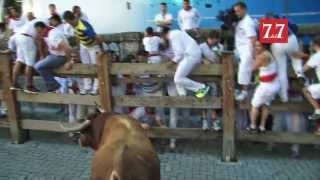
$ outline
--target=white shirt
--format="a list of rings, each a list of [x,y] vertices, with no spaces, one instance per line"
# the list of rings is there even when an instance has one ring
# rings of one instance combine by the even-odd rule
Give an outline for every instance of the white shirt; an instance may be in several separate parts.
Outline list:
[[[21,17],[17,19],[11,18],[9,20],[9,26],[8,26],[10,30],[11,30],[15,33],[19,31],[18,30],[24,26],[28,21],[27,17],[23,16],[21,16]]]
[[[198,28],[200,24],[200,16],[198,12],[195,8],[193,8],[188,11],[187,11],[183,9],[179,11],[178,16],[178,22],[180,29],[184,31],[189,30],[196,28]]]
[[[309,60],[308,59],[307,66],[308,66],[312,68],[316,68],[315,69],[317,76],[317,77],[320,82],[320,52],[316,52],[318,53],[313,54]]]
[[[177,30],[173,30],[169,32],[169,39],[170,45],[174,54],[174,58],[171,60],[173,61],[177,63],[178,63],[186,56],[191,56],[196,58],[194,59],[200,60],[201,56],[201,51],[200,47],[194,39],[185,32],[183,31]]]
[[[50,54],[61,56],[65,56],[65,51],[57,50],[58,47],[60,43],[64,43],[68,44],[68,41],[65,35],[64,34],[64,26],[63,24],[56,27],[49,32],[47,40],[47,43]]]
[[[43,22],[43,21],[39,19],[35,19],[33,20],[32,20],[28,22],[22,27],[17,31],[18,33],[22,34],[26,34],[32,36],[34,39],[37,35],[37,33],[34,26],[37,22]]]
[[[89,18],[88,17],[85,13],[81,12],[81,17],[79,18],[85,21],[89,22]]]
[[[255,37],[257,36],[255,23],[254,22],[252,18],[248,15],[245,15],[238,23],[236,27],[235,38],[236,47],[237,49],[242,46],[252,46],[251,40],[250,39],[251,37]]]
[[[156,24],[158,21],[171,21],[172,23],[173,17],[170,13],[166,13],[164,16],[162,13],[160,13],[156,15],[154,20]],[[157,31],[159,32],[161,31],[161,27],[159,26],[158,25]]]
[[[159,47],[162,41],[160,37],[156,36],[151,36],[153,37],[144,37],[143,39],[143,43],[145,50],[146,51],[150,53],[155,52],[159,52]]]
[[[219,43],[216,45],[212,47],[208,47],[210,46],[205,42],[205,43],[200,44],[200,46],[202,54],[203,57],[214,63],[217,63],[218,59],[218,55],[224,50],[224,46],[223,45]]]

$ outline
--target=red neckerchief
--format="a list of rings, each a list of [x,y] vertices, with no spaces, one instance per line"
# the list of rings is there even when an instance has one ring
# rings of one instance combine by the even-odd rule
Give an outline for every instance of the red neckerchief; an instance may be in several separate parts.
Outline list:
[[[8,16],[10,17],[8,18],[16,21],[18,21],[22,18],[18,17]]]

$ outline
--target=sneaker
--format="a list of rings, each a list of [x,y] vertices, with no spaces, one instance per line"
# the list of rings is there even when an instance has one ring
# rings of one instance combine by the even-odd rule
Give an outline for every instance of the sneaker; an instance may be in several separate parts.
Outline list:
[[[204,98],[207,94],[209,92],[210,88],[211,87],[207,86],[205,88],[198,90],[195,94],[196,97],[199,98]]]
[[[218,119],[214,121],[213,120],[212,129],[214,131],[218,131],[222,130],[221,123],[222,122]]]
[[[170,139],[170,145],[169,146],[171,150],[174,150],[176,147],[176,140],[174,139]]]
[[[316,120],[320,119],[320,114],[316,113],[311,114],[313,115],[308,116],[308,119],[311,120]]]
[[[40,92],[41,91],[33,86],[27,86],[25,90],[24,88],[24,92],[27,93],[35,94]]]
[[[10,90],[23,90],[23,88],[17,84],[13,85],[11,88],[10,86]]]
[[[259,131],[258,129],[259,133],[265,133],[266,131],[266,129],[262,127],[259,127]]]
[[[206,131],[209,130],[208,121],[206,120],[202,120],[202,130]]]
[[[241,93],[240,93],[234,98],[238,101],[243,101],[247,98],[248,94],[248,92],[246,91],[241,91]]]
[[[94,96],[98,95],[98,90],[92,90],[90,93],[90,95]]]
[[[81,95],[87,95],[88,93],[88,91],[84,89],[81,89],[79,93]]]
[[[246,128],[246,129],[247,132],[252,133],[258,133],[258,129],[257,128],[253,128],[249,126]]]

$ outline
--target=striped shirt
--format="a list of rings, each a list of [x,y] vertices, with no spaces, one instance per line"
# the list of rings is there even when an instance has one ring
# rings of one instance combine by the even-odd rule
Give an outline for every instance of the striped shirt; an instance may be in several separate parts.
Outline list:
[[[91,47],[95,45],[96,45],[96,34],[93,28],[90,23],[81,19],[80,21],[79,19],[78,25],[74,28],[75,30],[75,35],[79,40],[81,44],[87,47]]]

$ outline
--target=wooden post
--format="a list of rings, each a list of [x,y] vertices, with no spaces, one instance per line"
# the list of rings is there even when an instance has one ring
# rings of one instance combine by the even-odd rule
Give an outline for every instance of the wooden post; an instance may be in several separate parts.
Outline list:
[[[112,112],[112,93],[111,88],[112,88],[110,79],[109,66],[111,62],[108,54],[106,53],[100,53],[97,58],[97,74],[99,82],[99,89],[101,105],[105,112]]]
[[[2,72],[3,92],[4,102],[5,100],[8,110],[8,118],[10,126],[10,131],[13,143],[18,144],[25,142],[27,138],[27,131],[22,130],[19,120],[20,114],[20,107],[17,101],[16,94],[9,88],[12,86],[11,69],[12,69],[11,64],[11,59],[9,54],[0,54],[0,60],[2,64],[1,70]]]
[[[227,162],[233,162],[237,161],[235,143],[235,103],[234,94],[235,90],[234,83],[234,64],[233,66],[234,59],[233,61],[234,56],[230,53],[223,54],[222,61],[222,79],[223,101],[223,144],[222,161]]]

